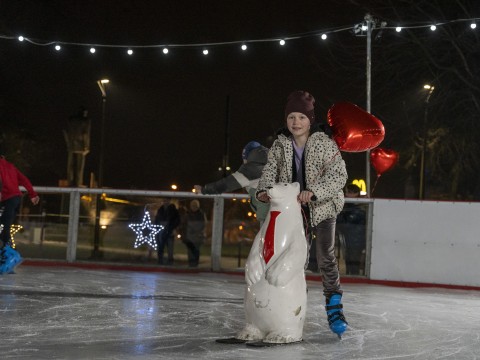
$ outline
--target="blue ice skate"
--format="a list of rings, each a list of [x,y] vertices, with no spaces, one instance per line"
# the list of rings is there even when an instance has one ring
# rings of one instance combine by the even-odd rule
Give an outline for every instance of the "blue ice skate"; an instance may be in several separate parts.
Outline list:
[[[6,273],[10,274],[14,273],[15,267],[19,265],[23,260],[23,259],[18,252],[9,246],[6,246],[0,250],[0,274],[4,274]]]
[[[343,306],[341,302],[342,295],[335,293],[325,300],[327,304],[325,308],[327,313],[330,330],[339,336],[340,340],[342,335],[346,331],[348,323],[345,318],[342,310]]]

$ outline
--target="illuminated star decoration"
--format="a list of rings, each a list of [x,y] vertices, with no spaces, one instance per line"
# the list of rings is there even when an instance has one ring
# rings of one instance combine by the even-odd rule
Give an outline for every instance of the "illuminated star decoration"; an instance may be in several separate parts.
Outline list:
[[[156,235],[165,228],[161,225],[152,224],[149,212],[145,211],[142,223],[138,224],[129,224],[129,226],[135,233],[137,237],[134,244],[134,248],[138,248],[141,245],[145,243],[151,247],[156,250],[157,248],[157,244],[155,239],[155,235]]]
[[[14,235],[18,232],[23,229],[23,227],[22,225],[12,224],[10,228],[11,246],[13,248],[17,247],[16,246],[14,239]],[[0,225],[0,233],[1,233],[3,229],[3,225],[4,224]]]

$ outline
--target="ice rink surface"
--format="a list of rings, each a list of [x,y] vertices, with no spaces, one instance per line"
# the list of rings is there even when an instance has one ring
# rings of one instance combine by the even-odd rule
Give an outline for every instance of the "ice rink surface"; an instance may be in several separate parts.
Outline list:
[[[151,273],[52,267],[20,266],[16,275],[0,275],[0,299],[1,325],[0,359],[233,359],[286,359],[480,359],[480,292],[472,290],[454,290],[438,288],[407,288],[360,284],[343,284],[345,314],[350,326],[341,341],[328,329],[320,281],[309,281],[308,306],[303,343],[265,348],[254,348],[243,345],[227,345],[215,343],[215,339],[234,335],[244,324],[243,302],[244,276],[213,273]]]

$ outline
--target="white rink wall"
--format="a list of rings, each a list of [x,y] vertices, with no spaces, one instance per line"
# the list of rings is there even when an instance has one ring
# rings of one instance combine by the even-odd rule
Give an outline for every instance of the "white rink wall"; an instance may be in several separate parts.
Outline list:
[[[428,283],[480,287],[480,203],[423,201],[407,200],[391,200],[375,199],[373,207],[373,223],[370,278],[376,280]]]

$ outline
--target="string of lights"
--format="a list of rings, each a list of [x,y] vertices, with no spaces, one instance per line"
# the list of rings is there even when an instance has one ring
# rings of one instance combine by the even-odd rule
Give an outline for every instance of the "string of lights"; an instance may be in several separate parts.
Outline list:
[[[239,45],[242,51],[246,51],[249,44],[259,43],[278,42],[280,46],[284,46],[286,42],[311,37],[318,37],[323,40],[327,40],[328,35],[336,33],[349,31],[354,33],[357,36],[364,36],[369,28],[366,22],[362,22],[351,26],[344,26],[313,31],[295,34],[279,38],[270,38],[243,40],[239,40],[220,42],[173,44],[157,44],[135,45],[88,43],[60,41],[42,40],[24,36],[11,36],[0,34],[0,39],[9,40],[16,40],[29,43],[33,45],[45,47],[52,47],[57,51],[61,51],[63,46],[69,46],[86,47],[90,53],[94,54],[98,49],[105,48],[117,48],[126,49],[128,55],[134,55],[134,50],[141,49],[153,49],[157,48],[162,49],[163,54],[168,54],[170,49],[179,48],[201,48],[204,55],[209,55],[209,48],[231,45]],[[480,18],[469,18],[467,19],[456,19],[432,23],[432,21],[404,25],[388,26],[386,22],[378,22],[374,21],[372,30],[387,30],[392,29],[399,33],[405,29],[415,29],[430,28],[431,31],[435,31],[439,27],[454,23],[468,23],[472,30],[476,30],[476,23]]]

